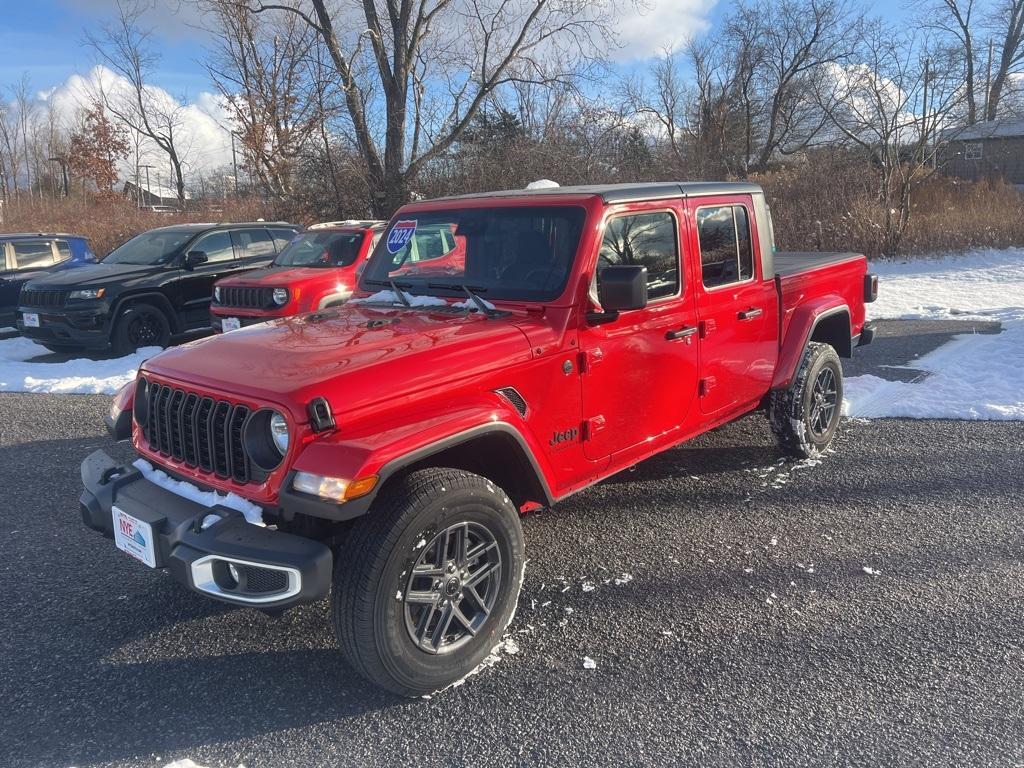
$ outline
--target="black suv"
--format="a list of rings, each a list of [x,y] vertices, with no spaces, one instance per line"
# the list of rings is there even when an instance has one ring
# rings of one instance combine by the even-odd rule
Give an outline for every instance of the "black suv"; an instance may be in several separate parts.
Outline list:
[[[96,264],[30,281],[21,290],[16,327],[25,336],[56,352],[80,349],[107,350],[124,353],[146,346],[167,346],[172,335],[209,327],[209,309],[213,283],[224,276],[268,265],[300,228],[284,222],[177,225],[151,230],[126,241]]]

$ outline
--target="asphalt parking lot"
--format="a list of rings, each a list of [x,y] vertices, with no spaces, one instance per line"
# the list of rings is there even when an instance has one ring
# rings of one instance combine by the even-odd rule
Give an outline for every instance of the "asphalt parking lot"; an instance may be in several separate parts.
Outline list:
[[[1012,766],[1024,763],[1024,571],[1024,424],[886,420],[845,422],[833,452],[818,466],[788,463],[778,453],[762,416],[752,416],[643,464],[524,521],[530,560],[513,636],[517,648],[461,686],[422,701],[396,700],[352,676],[335,651],[325,603],[294,610],[278,619],[205,601],[132,560],[80,524],[78,462],[94,448],[112,446],[100,423],[108,397],[0,394],[0,483],[7,503],[0,517],[0,580],[8,587],[0,604],[0,764],[7,766],[161,765],[186,755],[206,766],[431,765],[730,765]],[[914,358],[972,326],[889,322],[852,372],[907,377]],[[974,324],[979,332],[997,332],[996,325]]]

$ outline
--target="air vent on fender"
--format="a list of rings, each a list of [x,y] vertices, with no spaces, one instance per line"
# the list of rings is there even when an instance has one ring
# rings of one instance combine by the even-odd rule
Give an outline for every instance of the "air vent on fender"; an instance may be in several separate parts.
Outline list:
[[[526,402],[522,395],[513,387],[504,387],[495,391],[509,402],[524,419],[527,415],[528,407]]]

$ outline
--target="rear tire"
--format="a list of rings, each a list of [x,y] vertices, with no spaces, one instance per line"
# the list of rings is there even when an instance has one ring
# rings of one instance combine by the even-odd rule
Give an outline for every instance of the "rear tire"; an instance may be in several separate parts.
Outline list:
[[[788,389],[771,392],[768,413],[771,427],[783,451],[791,456],[799,458],[816,458],[827,449],[835,435],[840,420],[843,398],[842,365],[834,348],[827,344],[810,342],[796,374]]]
[[[332,622],[342,652],[355,671],[377,685],[402,696],[422,696],[446,687],[467,676],[492,652],[513,617],[521,587],[525,560],[523,535],[516,507],[502,490],[483,477],[455,469],[429,468],[401,477],[383,488],[368,514],[355,523],[337,557],[332,594]]]
[[[152,304],[142,303],[135,303],[124,308],[117,317],[111,339],[111,345],[114,352],[120,355],[128,354],[140,348],[152,346],[167,347],[170,340],[170,325],[167,318],[161,310]]]

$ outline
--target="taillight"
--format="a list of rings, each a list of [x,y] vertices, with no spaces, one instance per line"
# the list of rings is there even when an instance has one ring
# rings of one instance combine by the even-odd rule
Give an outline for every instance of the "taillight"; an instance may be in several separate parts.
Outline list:
[[[878,294],[878,279],[877,275],[867,274],[864,279],[864,299],[865,303],[870,303],[876,301]]]

